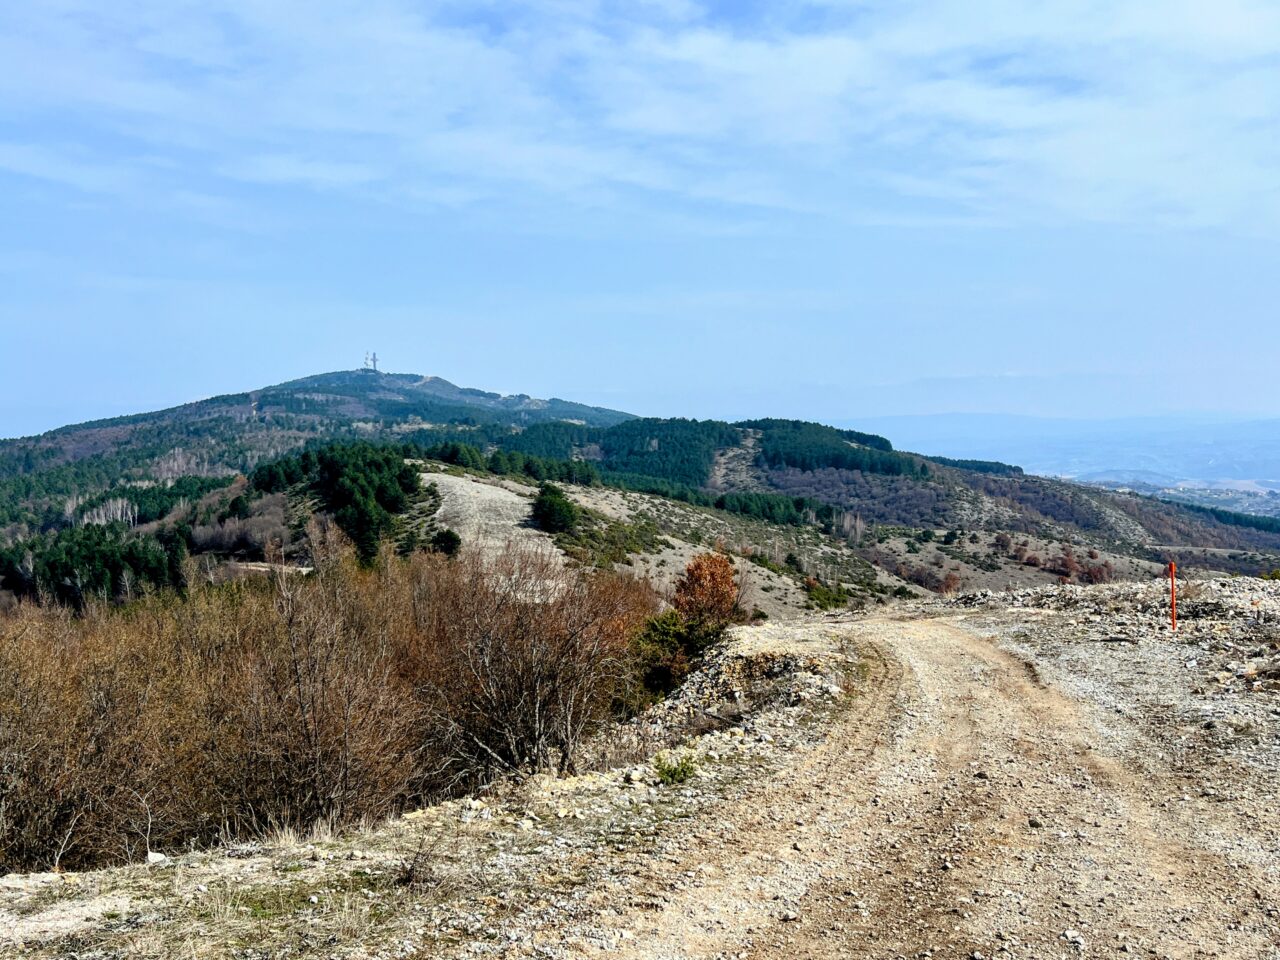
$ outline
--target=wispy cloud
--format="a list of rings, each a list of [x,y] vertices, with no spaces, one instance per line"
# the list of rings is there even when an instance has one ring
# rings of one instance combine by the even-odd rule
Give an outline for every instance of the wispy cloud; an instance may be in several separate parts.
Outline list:
[[[378,168],[368,164],[330,161],[275,154],[248,157],[234,162],[223,168],[221,172],[234,179],[266,184],[292,183],[314,187],[319,189],[352,187],[370,183],[383,178],[384,174]]]
[[[128,169],[112,162],[78,159],[70,151],[40,144],[0,142],[0,170],[73,188],[78,191],[115,193],[125,188],[132,181]]]
[[[719,209],[759,207],[853,220],[1025,222],[1109,221],[1274,232],[1280,228],[1280,70],[1280,8],[1268,0],[1025,4],[1009,0],[765,4],[753,16],[687,2],[559,2],[539,5],[275,0],[208,0],[202,2],[48,0],[0,10],[0,116],[8,132],[0,156],[3,170],[97,192],[137,190],[130,157],[166,156],[169,169],[148,171],[147,185],[203,194],[246,181],[417,202],[469,203],[478,198],[556,197],[586,204],[621,202],[634,191],[685,203],[706,216]],[[75,129],[80,143],[50,133]]]

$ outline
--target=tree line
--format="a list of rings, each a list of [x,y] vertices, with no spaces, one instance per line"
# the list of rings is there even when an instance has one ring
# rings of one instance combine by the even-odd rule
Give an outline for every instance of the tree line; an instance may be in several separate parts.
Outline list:
[[[956,459],[938,456],[929,456],[925,458],[930,462],[957,469],[978,473],[1006,476],[1023,476],[1025,471],[1021,467],[997,461],[993,461],[969,459]]]
[[[842,431],[820,424],[797,421],[752,421],[764,425],[760,441],[760,461],[770,468],[792,467],[807,471],[829,468],[860,471],[866,473],[923,478],[930,476],[929,467],[923,459],[874,446],[860,445],[845,435],[851,431]]]
[[[181,589],[185,585],[183,565],[188,554],[186,538],[178,531],[163,531],[157,535],[137,536],[121,523],[91,525],[41,534],[0,551],[0,586],[28,599],[48,598],[80,610],[93,598],[120,600],[132,599],[149,589],[168,587]]]
[[[884,452],[893,452],[893,445],[886,437],[849,429],[841,429],[807,421],[790,420],[774,418],[763,418],[738,422],[736,426],[768,433],[806,430],[816,427],[828,435],[833,434],[846,441]]]

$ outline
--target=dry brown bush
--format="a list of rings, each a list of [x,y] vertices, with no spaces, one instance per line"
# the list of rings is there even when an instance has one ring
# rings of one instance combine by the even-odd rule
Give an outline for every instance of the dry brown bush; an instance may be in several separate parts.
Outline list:
[[[676,584],[672,604],[686,621],[704,631],[718,631],[741,618],[741,590],[732,561],[722,553],[711,552],[694,555]]]
[[[1115,578],[1115,571],[1114,564],[1109,560],[1102,563],[1086,565],[1079,575],[1079,582],[1089,584],[1104,584],[1113,582]]]
[[[895,568],[895,572],[898,577],[909,582],[934,592],[941,592],[943,585],[943,580],[932,570],[927,567],[900,562]]]
[[[567,569],[552,555],[539,551],[509,549],[490,559],[477,551],[454,561],[426,554],[415,558],[414,565],[432,571],[419,579],[412,606],[416,629],[407,634],[420,642],[401,656],[414,678],[418,700],[433,725],[446,734],[438,776],[461,783],[483,779],[498,771],[572,770],[584,734],[599,723],[630,677],[630,640],[658,605],[649,584],[602,571],[585,574]]]
[[[546,558],[513,549],[496,556],[384,558],[366,571],[334,534],[314,531],[315,572],[195,589],[185,598],[159,594],[119,609],[91,606],[79,618],[63,610],[24,605],[0,618],[0,870],[94,865],[281,826],[300,828],[374,818],[482,781],[497,771],[570,770],[582,738],[603,720],[628,676],[627,643],[656,605],[648,585],[612,575],[579,575]]]

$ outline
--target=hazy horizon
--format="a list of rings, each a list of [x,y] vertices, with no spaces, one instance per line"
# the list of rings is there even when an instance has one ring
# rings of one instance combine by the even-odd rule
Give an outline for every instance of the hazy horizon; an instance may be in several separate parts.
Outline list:
[[[1280,191],[1272,174],[1280,155],[1280,84],[1271,62],[1280,40],[1280,9],[1257,0],[1157,8],[1133,0],[1082,11],[1076,4],[978,3],[576,4],[269,3],[221,0],[183,9],[143,0],[112,5],[60,0],[0,10],[0,325],[1,435],[28,434],[75,421],[151,409],[358,364],[365,350],[378,350],[387,366],[504,392],[554,395],[646,414],[733,418],[764,414],[834,420],[894,414],[982,412],[1088,417],[1199,413],[1275,417],[1280,406],[1260,389],[1280,358],[1270,327],[1280,294]]]
[[[902,448],[912,447],[912,423],[931,426],[953,423],[1034,426],[1038,429],[1057,424],[1069,432],[1084,425],[1109,426],[1129,432],[1147,425],[1164,432],[1206,425],[1266,422],[1280,418],[1240,413],[1235,414],[1198,411],[1158,414],[1079,416],[1027,413],[1007,413],[985,410],[903,413],[826,414],[820,410],[793,406],[786,409],[749,408],[714,410],[652,410],[622,406],[588,397],[559,393],[537,393],[520,387],[496,388],[488,384],[463,382],[441,374],[422,371],[383,370],[391,374],[441,377],[460,387],[475,388],[508,395],[521,393],[547,400],[552,397],[614,409],[638,416],[674,416],[733,421],[768,416],[792,417],[882,433]],[[0,440],[33,436],[62,427],[104,419],[158,411],[223,395],[250,392],[300,377],[286,377],[269,383],[233,384],[211,393],[187,396],[146,406],[123,408],[109,398],[102,398],[79,409],[64,404],[42,410],[39,405],[29,405],[25,411],[38,426],[23,433],[0,433]],[[917,451],[952,456],[965,456],[964,450],[950,443]],[[41,422],[42,411],[56,417],[54,410],[65,410],[65,418]],[[302,376],[339,372],[339,368],[313,371]],[[963,443],[965,439],[961,434],[952,440]],[[970,450],[973,456],[990,454]],[[341,369],[360,369],[356,366]]]

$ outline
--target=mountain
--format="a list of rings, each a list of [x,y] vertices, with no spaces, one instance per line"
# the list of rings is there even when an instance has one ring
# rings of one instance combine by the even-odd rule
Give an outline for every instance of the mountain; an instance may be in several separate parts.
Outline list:
[[[262,414],[295,411],[300,407],[314,415],[405,421],[415,418],[424,421],[494,423],[521,425],[550,421],[568,421],[593,426],[610,426],[632,418],[630,414],[554,398],[543,400],[521,394],[508,396],[472,388],[460,387],[440,377],[358,370],[323,374],[285,383],[246,395]]]
[[[174,579],[182,550],[204,553],[211,560],[262,560],[272,544],[287,543],[290,557],[306,558],[305,519],[316,511],[337,510],[358,527],[363,555],[374,555],[381,538],[406,525],[392,518],[408,509],[427,511],[396,466],[408,457],[528,483],[542,480],[620,488],[648,498],[643,513],[674,516],[663,504],[682,503],[679,535],[686,544],[724,541],[726,515],[757,525],[734,533],[743,550],[795,554],[789,576],[816,569],[879,568],[885,588],[908,583],[930,589],[994,587],[1014,582],[1152,575],[1165,562],[1252,573],[1280,566],[1280,521],[1219,509],[1223,501],[1188,503],[1027,474],[1017,465],[981,458],[953,443],[937,458],[901,451],[885,435],[809,422],[769,418],[736,422],[646,418],[563,400],[500,395],[418,375],[344,370],[159,411],[65,427],[39,436],[0,442],[0,560],[32,590],[36,583],[27,555],[40,551],[59,560],[58,589],[81,574],[77,558],[110,555],[161,582]],[[597,533],[611,544],[573,545],[575,553],[615,563],[655,534],[615,529],[602,519]],[[367,450],[299,461],[298,450],[323,450],[335,441],[368,441]],[[422,513],[402,548],[412,549],[439,532]],[[159,539],[142,553],[132,535]],[[345,488],[335,473],[356,470]],[[785,555],[769,559],[776,573]]]
[[[630,414],[553,398],[544,400],[522,395],[507,396],[458,386],[440,378],[357,370],[322,374],[242,393],[222,395],[163,410],[67,426],[34,437],[0,440],[0,534],[14,522],[46,527],[62,508],[66,497],[82,496],[121,480],[168,480],[181,476],[225,476],[245,471],[309,442],[326,439],[379,439],[423,429],[443,428],[457,432],[489,429],[508,431],[548,421],[605,427],[632,419]]]
[[[558,399],[541,400],[524,395],[505,396],[487,391],[461,387],[439,377],[357,370],[321,374],[247,392],[222,395],[159,411],[90,422],[60,428],[30,439],[0,440],[0,451],[17,449],[56,450],[62,459],[75,459],[87,452],[99,452],[168,428],[208,428],[215,433],[219,422],[240,424],[240,432],[255,432],[255,426],[271,432],[290,431],[339,430],[361,422],[403,423],[410,422],[524,425],[547,421],[567,421],[605,427],[631,418],[630,414]]]

